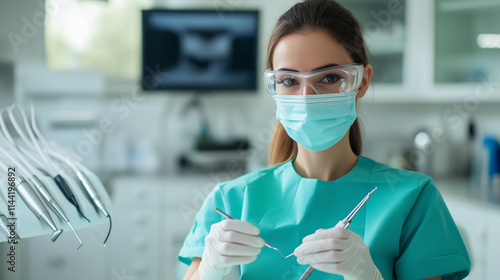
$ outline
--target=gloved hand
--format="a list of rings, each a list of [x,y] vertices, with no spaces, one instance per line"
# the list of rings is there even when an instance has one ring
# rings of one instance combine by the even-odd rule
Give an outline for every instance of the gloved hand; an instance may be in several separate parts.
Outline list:
[[[205,247],[199,267],[199,273],[202,280],[219,280],[229,273],[233,265],[247,264],[255,261],[265,242],[262,238],[258,236],[259,232],[258,228],[247,222],[234,219],[228,219],[212,225],[209,233],[205,239]]]
[[[344,224],[341,220],[335,227],[325,230],[321,229],[303,239],[303,243],[298,247],[294,251],[298,264],[312,265],[313,268],[328,273],[342,275],[347,280],[378,280],[383,279],[379,271],[373,262],[368,248],[364,243],[360,236],[347,229],[343,228]]]

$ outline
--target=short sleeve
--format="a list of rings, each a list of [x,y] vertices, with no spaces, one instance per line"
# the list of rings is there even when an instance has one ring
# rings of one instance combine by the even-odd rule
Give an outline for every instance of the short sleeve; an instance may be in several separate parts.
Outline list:
[[[429,180],[421,189],[403,225],[400,242],[400,254],[395,264],[395,279],[411,280],[416,279],[423,279],[435,276],[442,275],[444,279],[463,279],[469,274],[470,268],[470,259],[463,241],[456,225],[441,195],[432,180]]]
[[[195,256],[201,258],[205,245],[205,238],[209,233],[211,225],[220,221],[224,218],[213,209],[218,208],[225,211],[220,192],[220,184],[217,184],[204,201],[200,209],[196,214],[194,223],[189,233],[185,239],[182,247],[178,255],[178,259],[189,266]]]

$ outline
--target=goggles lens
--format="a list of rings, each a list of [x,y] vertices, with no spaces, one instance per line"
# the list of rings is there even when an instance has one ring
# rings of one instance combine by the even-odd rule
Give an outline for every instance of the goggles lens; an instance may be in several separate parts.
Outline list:
[[[356,90],[360,85],[364,72],[364,66],[361,64],[351,64],[347,65],[337,66],[306,73],[288,71],[277,71],[267,70],[264,74],[264,78],[267,91],[272,95],[301,95],[305,94],[304,86],[310,86],[316,94],[346,93]]]

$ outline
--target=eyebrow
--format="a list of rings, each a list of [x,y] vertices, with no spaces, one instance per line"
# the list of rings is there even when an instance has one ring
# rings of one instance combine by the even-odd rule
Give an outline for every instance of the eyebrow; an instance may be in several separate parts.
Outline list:
[[[339,66],[339,64],[329,64],[313,69],[312,71],[320,70],[323,69],[335,66]],[[277,70],[280,71],[285,71],[300,72],[294,69],[286,68],[281,68]]]

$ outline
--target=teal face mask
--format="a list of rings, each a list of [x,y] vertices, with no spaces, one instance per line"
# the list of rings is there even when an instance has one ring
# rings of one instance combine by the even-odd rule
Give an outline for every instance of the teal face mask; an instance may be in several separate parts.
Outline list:
[[[311,151],[319,151],[324,150],[334,145],[343,138],[357,117],[355,105],[357,91],[349,93],[322,94],[312,95],[277,95],[273,96],[277,106],[276,117],[283,126],[290,137],[299,144]]]

